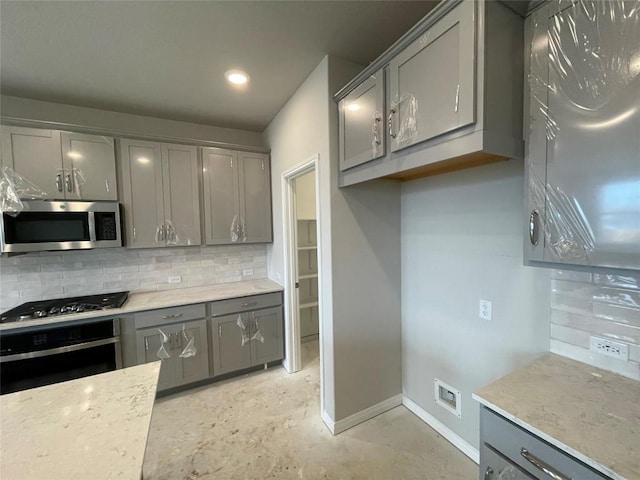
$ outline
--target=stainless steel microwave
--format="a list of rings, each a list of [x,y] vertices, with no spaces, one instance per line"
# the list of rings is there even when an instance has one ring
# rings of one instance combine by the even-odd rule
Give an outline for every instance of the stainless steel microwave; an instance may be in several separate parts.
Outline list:
[[[0,228],[1,253],[12,253],[122,247],[120,204],[115,202],[63,201],[23,200],[24,208],[20,213],[14,216],[3,212]]]

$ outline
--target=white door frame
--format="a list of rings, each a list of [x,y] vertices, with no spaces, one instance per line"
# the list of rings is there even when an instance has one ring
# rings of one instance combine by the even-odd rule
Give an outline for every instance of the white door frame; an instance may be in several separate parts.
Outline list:
[[[298,267],[297,236],[295,203],[296,197],[294,180],[305,174],[315,170],[316,200],[316,205],[318,261],[318,287],[319,309],[320,378],[322,379],[322,300],[321,281],[322,277],[321,254],[321,237],[319,233],[321,229],[319,174],[319,153],[315,155],[286,171],[282,175],[282,202],[284,239],[285,287],[285,338],[286,354],[283,364],[288,373],[298,372],[302,367],[299,310],[299,290],[296,286]],[[321,380],[321,403],[323,398],[323,384]]]

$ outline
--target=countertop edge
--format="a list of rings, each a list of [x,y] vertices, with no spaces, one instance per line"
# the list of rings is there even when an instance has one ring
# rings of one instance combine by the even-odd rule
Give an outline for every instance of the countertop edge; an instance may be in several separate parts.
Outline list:
[[[582,453],[565,444],[556,438],[549,435],[526,422],[482,397],[476,393],[472,393],[472,398],[488,408],[549,443],[572,456],[601,473],[609,476],[615,480],[630,480],[613,471],[606,466],[599,463]]]
[[[228,283],[161,291],[132,292],[129,299],[122,308],[85,312],[57,317],[53,320],[36,319],[31,321],[15,322],[0,324],[0,334],[23,330],[28,331],[36,328],[60,326],[88,321],[98,321],[102,319],[116,318],[132,314],[159,309],[192,305],[220,301],[249,296],[283,292],[285,288],[270,279],[260,279],[248,281]],[[204,292],[201,298],[195,300],[191,299],[184,301],[167,296],[168,300],[157,302],[152,305],[140,305],[130,304],[131,300],[137,295],[161,294],[175,292],[204,289],[209,287],[213,289],[224,287],[239,290],[235,292],[230,292],[222,294],[212,291],[209,296]],[[251,291],[259,284],[263,285],[259,291]],[[242,291],[242,286],[247,287],[246,291]]]

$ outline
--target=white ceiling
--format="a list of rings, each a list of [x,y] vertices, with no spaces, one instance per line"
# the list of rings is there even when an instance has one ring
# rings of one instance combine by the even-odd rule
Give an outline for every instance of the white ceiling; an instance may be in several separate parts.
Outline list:
[[[17,1],[1,0],[0,5],[0,87],[3,94],[226,127],[262,131],[325,54],[331,54],[365,65],[373,60],[427,13],[438,1],[69,1]],[[246,69],[252,81],[247,91],[239,92],[226,85],[223,75],[230,68]]]

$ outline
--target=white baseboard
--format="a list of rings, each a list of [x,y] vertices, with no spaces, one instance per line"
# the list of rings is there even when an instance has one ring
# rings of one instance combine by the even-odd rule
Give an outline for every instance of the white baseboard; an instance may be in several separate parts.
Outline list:
[[[321,415],[324,422],[332,433],[332,434],[336,435],[389,410],[398,406],[402,405],[403,396],[399,394],[365,409],[341,420],[334,421],[324,410]]]
[[[452,444],[477,464],[479,464],[479,451],[426,411],[406,396],[402,396],[402,404],[409,410],[421,419]]]

